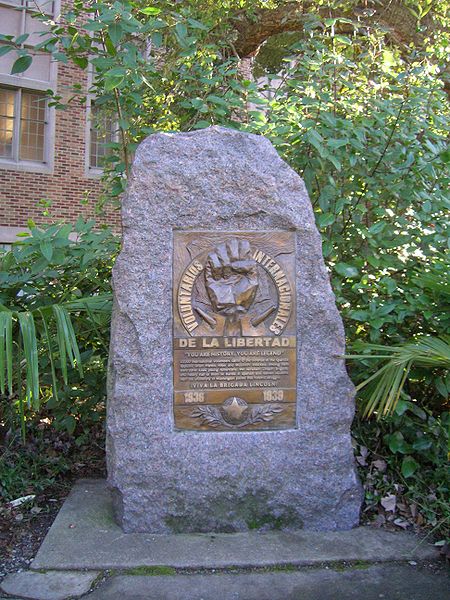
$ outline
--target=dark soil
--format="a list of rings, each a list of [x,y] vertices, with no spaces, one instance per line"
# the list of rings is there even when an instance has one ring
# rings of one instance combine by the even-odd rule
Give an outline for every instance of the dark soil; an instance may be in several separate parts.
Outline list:
[[[105,478],[105,470],[103,433],[99,427],[99,431],[91,433],[88,444],[77,446],[68,435],[51,430],[30,439],[24,444],[17,440],[6,442],[0,446],[0,581],[9,573],[28,568],[76,479],[83,478]],[[28,495],[35,497],[14,508],[10,502]]]

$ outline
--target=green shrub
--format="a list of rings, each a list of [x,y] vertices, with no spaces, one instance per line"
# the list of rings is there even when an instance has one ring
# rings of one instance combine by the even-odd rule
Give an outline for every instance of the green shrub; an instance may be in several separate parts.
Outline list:
[[[387,521],[403,527],[414,525],[421,527],[425,526],[439,538],[450,537],[450,508],[448,501],[450,490],[450,472],[448,466],[448,452],[450,421],[450,412],[445,412],[437,416],[411,402],[401,400],[398,404],[394,415],[380,422],[356,420],[353,427],[353,435],[356,441],[356,454],[365,490],[365,501],[364,514],[377,519],[381,526]],[[390,506],[384,504],[386,499],[390,500]]]
[[[30,233],[14,244],[11,250],[0,253],[0,362],[1,418],[6,428],[15,427],[19,421],[24,436],[27,422],[34,414],[41,415],[43,406],[57,428],[82,436],[92,422],[97,421],[104,406],[105,394],[105,377],[108,346],[111,303],[110,275],[114,257],[118,249],[118,241],[108,229],[94,230],[94,222],[85,222],[80,218],[75,226],[57,224],[38,227],[30,223]]]

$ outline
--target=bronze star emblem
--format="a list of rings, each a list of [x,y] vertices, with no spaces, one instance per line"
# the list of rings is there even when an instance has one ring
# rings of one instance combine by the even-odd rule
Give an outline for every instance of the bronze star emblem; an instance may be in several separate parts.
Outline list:
[[[223,405],[223,410],[226,412],[227,416],[236,421],[241,419],[243,413],[247,408],[247,403],[241,404],[239,403],[237,398],[235,396],[230,404],[226,404],[228,405]]]

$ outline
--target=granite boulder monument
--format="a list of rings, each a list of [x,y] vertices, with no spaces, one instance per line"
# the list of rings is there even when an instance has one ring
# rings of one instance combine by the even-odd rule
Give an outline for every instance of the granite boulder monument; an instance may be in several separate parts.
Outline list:
[[[109,369],[107,435],[108,480],[113,493],[116,516],[125,532],[179,533],[190,532],[234,532],[252,529],[350,529],[358,524],[362,495],[354,464],[350,433],[354,409],[354,390],[344,366],[344,332],[322,256],[321,240],[303,181],[280,157],[266,138],[216,126],[195,132],[154,134],[145,140],[137,150],[128,191],[123,202],[123,246],[113,271],[114,301]]]

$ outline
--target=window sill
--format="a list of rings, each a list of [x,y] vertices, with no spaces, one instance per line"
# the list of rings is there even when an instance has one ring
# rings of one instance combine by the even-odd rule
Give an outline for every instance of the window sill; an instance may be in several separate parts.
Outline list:
[[[20,240],[17,236],[20,233],[28,232],[29,234],[29,229],[26,227],[4,226],[0,226],[0,245],[9,245]]]
[[[85,170],[85,176],[88,178],[93,179],[97,179],[97,180],[101,178],[103,174],[103,170],[101,169],[94,168],[90,168]]]
[[[46,174],[53,174],[53,166],[46,163],[20,162],[11,161],[6,159],[0,159],[0,169],[17,171],[20,172],[41,173]]]

